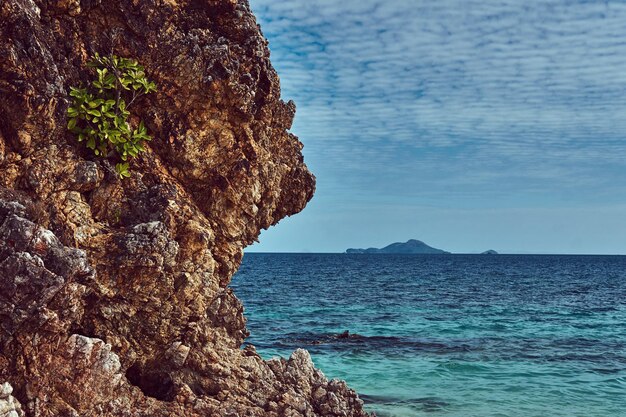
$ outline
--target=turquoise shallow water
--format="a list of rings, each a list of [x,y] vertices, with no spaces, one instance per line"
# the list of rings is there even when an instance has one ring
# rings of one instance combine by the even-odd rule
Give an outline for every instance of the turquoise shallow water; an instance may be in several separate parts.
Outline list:
[[[251,336],[248,341],[266,358],[289,355],[297,347],[309,349],[315,363],[330,378],[345,379],[365,400],[367,409],[381,416],[457,416],[462,417],[626,416],[626,256],[404,255],[288,254],[245,254],[242,267],[231,283],[245,307]],[[354,336],[338,337],[346,329]]]

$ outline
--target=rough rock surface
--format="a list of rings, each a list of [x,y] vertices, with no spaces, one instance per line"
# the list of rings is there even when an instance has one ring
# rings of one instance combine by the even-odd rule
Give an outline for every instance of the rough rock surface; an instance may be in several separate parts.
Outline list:
[[[23,411],[21,410],[21,406],[17,400],[11,395],[13,390],[12,386],[6,382],[0,385],[0,417],[23,417],[24,415]]]
[[[281,102],[278,76],[270,64],[268,47],[245,0],[58,0],[7,0],[0,2],[0,416],[20,416],[363,416],[361,401],[343,382],[327,380],[312,364],[307,352],[298,349],[289,360],[263,361],[252,347],[240,348],[247,334],[242,306],[227,285],[241,262],[243,248],[256,240],[260,230],[302,210],[314,192],[315,180],[303,163],[300,141],[288,132],[296,109],[292,102]],[[138,59],[158,86],[158,91],[135,108],[154,136],[147,152],[132,162],[132,178],[120,182],[109,161],[95,158],[65,130],[69,87],[87,83],[90,76],[85,64],[91,54],[110,52]]]

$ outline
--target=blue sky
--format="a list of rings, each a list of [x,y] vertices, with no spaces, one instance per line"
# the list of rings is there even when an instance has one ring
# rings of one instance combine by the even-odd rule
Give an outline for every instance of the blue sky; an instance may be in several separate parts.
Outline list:
[[[283,99],[294,99],[298,108],[292,131],[303,141],[305,160],[318,180],[317,193],[305,211],[262,233],[259,242],[248,251],[313,252],[340,252],[349,247],[379,246],[415,238],[453,252],[478,252],[491,248],[507,253],[626,253],[626,2],[607,1],[461,0],[414,1],[403,0],[249,0],[270,46],[272,61],[281,78]]]

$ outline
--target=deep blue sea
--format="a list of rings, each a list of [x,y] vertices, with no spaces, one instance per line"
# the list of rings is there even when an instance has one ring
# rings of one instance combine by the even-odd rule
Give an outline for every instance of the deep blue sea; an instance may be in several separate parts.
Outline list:
[[[369,410],[383,416],[534,417],[626,417],[626,256],[440,255],[246,254],[232,285],[245,307],[251,336],[248,340],[263,357],[287,356],[298,347],[306,348],[327,377],[344,379],[359,392]],[[339,337],[346,329],[352,336]]]

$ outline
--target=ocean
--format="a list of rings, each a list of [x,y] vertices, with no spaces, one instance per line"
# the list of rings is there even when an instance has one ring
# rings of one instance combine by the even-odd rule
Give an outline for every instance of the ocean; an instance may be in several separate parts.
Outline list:
[[[496,255],[423,255],[269,254],[247,253],[231,285],[243,302],[251,335],[247,342],[254,345],[263,358],[288,357],[295,348],[307,348],[316,364],[329,378],[343,379],[362,396],[368,411],[375,411],[379,416],[538,417],[626,417],[626,256]]]

